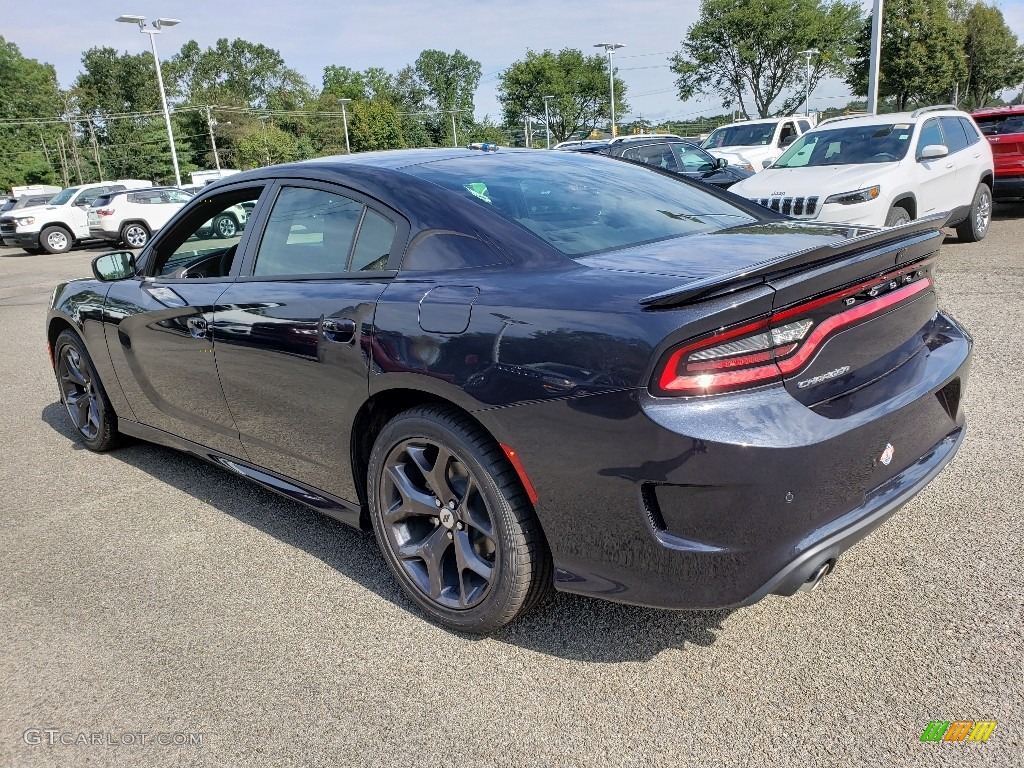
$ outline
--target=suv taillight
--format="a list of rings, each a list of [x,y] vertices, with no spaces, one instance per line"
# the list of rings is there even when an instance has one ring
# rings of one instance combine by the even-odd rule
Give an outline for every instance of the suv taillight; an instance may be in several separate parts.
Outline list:
[[[107,216],[115,214],[115,209],[111,208],[100,208],[102,209],[97,209],[96,213],[101,216]]]
[[[934,282],[925,273],[921,263],[773,313],[763,319],[724,329],[704,338],[689,342],[671,351],[655,376],[655,393],[663,395],[705,395],[731,391],[774,382],[794,373],[807,364],[825,341],[839,331],[885,311],[930,288]],[[838,300],[849,308],[820,318],[820,309]],[[857,303],[857,294],[861,294],[862,303]]]

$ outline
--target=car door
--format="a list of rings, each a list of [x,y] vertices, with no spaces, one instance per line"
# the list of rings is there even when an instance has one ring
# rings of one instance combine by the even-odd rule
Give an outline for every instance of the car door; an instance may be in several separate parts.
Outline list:
[[[641,162],[647,165],[667,171],[676,172],[680,170],[671,147],[668,143],[658,143],[656,144],[646,144],[641,146],[629,148],[622,152],[623,158]]]
[[[258,201],[266,185],[249,183],[197,198],[143,250],[139,257],[140,278],[112,283],[104,309],[106,343],[120,384],[137,422],[242,459],[245,455],[219,381],[214,352],[218,340],[212,330],[219,299],[239,271],[241,259],[234,256],[246,245],[247,232],[228,239],[213,239],[205,225],[217,213],[242,201]]]
[[[958,205],[957,200],[961,197],[957,192],[956,159],[951,155],[930,159],[922,158],[921,153],[924,147],[931,145],[943,145],[950,149],[941,128],[939,117],[928,118],[922,127],[915,149],[918,172],[917,195],[918,217],[940,212],[950,211]]]
[[[76,239],[89,238],[89,211],[94,201],[101,196],[125,188],[121,185],[107,185],[101,186],[87,187],[80,192],[69,207],[69,218],[73,228],[73,233]]]
[[[334,185],[294,180],[278,183],[260,239],[247,247],[242,276],[220,297],[215,326],[217,368],[242,442],[252,462],[308,487],[357,504],[358,498],[350,463],[351,428],[357,412],[368,397],[369,353],[377,300],[394,275],[392,254],[407,235],[409,225],[394,212],[357,193]]]

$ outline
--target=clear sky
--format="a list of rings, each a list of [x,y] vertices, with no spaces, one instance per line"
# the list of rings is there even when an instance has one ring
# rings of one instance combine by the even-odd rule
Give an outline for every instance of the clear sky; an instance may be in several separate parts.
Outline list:
[[[249,0],[242,2],[215,2],[211,0],[114,0],[114,4],[79,0],[42,0],[36,3],[6,4],[0,15],[0,34],[19,46],[23,54],[55,65],[62,86],[71,84],[79,70],[81,52],[89,47],[107,45],[133,53],[148,50],[148,38],[130,26],[112,21],[121,13],[179,18],[183,22],[157,38],[161,56],[168,59],[184,41],[195,39],[204,47],[221,37],[241,37],[280,50],[287,64],[302,73],[314,86],[320,87],[323,67],[334,63],[361,70],[376,65],[393,72],[413,62],[422,49],[435,48],[451,52],[457,48],[481,62],[483,75],[476,97],[477,115],[501,119],[496,93],[498,74],[530,48],[538,50],[572,47],[595,53],[594,42],[624,43],[615,60],[620,77],[626,81],[632,113],[657,121],[723,111],[716,100],[680,102],[665,58],[679,47],[689,25],[698,18],[698,0],[586,0],[571,2],[552,0],[432,0],[421,4],[407,0]],[[811,109],[846,103],[849,93],[841,82],[825,82],[812,95]],[[1024,0],[1002,0],[998,3],[1012,29],[1024,41]]]

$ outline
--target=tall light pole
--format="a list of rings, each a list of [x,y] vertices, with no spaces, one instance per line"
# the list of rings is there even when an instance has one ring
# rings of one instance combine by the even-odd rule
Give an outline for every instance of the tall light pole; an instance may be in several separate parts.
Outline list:
[[[543,96],[545,112],[546,138],[547,149],[551,149],[551,133],[550,128],[549,105],[549,100],[556,98],[554,95]]]
[[[344,130],[346,149],[346,154],[351,154],[347,121],[346,103],[351,102],[352,98],[338,98],[342,108]]]
[[[614,85],[613,52],[618,49],[624,47],[624,44],[612,43],[598,43],[593,47],[604,48],[608,56],[611,108],[611,131],[613,139],[617,135],[615,118]]]
[[[118,22],[138,24],[140,32],[149,35],[154,59],[163,111],[169,140],[172,162],[177,186],[181,186],[181,177],[166,96],[163,82],[160,62],[154,37],[161,32],[163,27],[169,27],[179,24],[181,20],[166,18],[158,18],[152,22],[151,28],[146,28],[146,17],[135,15],[123,15],[114,20]]]
[[[218,172],[218,178],[222,177],[220,174],[221,168],[214,133],[214,126],[216,125],[216,121],[212,118],[210,105],[206,105],[206,113],[207,121],[216,168]]]
[[[883,8],[883,0],[873,0],[872,25],[869,60],[867,114],[877,115],[878,89],[880,63],[881,35]]]
[[[809,115],[810,76],[811,68],[811,60],[814,54],[820,53],[818,49],[812,48],[799,52],[806,57],[806,69],[805,92],[805,103],[804,114]]]

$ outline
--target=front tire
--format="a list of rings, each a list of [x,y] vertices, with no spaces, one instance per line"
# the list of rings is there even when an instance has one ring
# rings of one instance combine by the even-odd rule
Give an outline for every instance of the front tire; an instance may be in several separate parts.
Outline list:
[[[41,231],[40,236],[40,245],[47,253],[54,254],[64,253],[70,250],[73,244],[73,238],[67,230],[60,226],[48,226]]]
[[[901,206],[893,206],[888,212],[885,223],[885,227],[894,227],[903,225],[908,223],[912,220],[908,211]]]
[[[397,415],[383,428],[372,449],[368,474],[368,495],[371,523],[385,560],[403,590],[432,620],[457,631],[489,634],[508,624],[551,594],[554,573],[550,553],[534,511],[516,474],[498,443],[470,418],[444,406],[424,406]]]
[[[991,219],[993,205],[991,191],[986,184],[980,183],[976,191],[972,203],[971,212],[966,220],[957,225],[956,230],[959,239],[964,242],[976,242],[982,240],[987,233]]]
[[[81,442],[91,450],[99,452],[107,451],[117,445],[120,436],[117,430],[117,417],[104,389],[86,348],[77,334],[70,330],[65,330],[59,334],[55,344],[55,370],[62,401]]]

